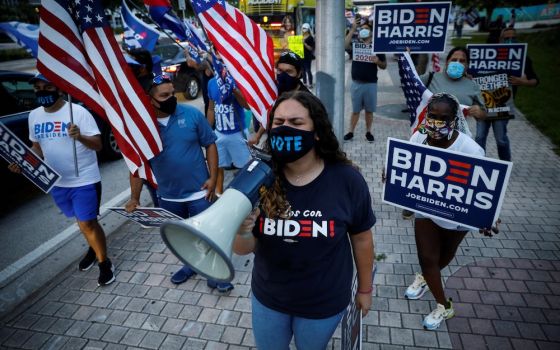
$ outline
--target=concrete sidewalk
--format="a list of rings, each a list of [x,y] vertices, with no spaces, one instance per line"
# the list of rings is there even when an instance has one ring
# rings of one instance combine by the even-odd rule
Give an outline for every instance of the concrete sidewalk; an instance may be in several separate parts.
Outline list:
[[[502,223],[500,234],[492,238],[481,237],[478,233],[470,233],[460,247],[451,267],[445,270],[447,292],[454,299],[457,316],[435,331],[423,331],[420,320],[436,306],[429,292],[423,300],[409,301],[402,296],[418,268],[412,221],[402,219],[400,209],[382,203],[380,174],[384,159],[387,137],[408,138],[409,130],[405,115],[400,113],[404,101],[399,87],[396,63],[390,59],[388,70],[380,72],[378,103],[379,109],[374,122],[375,143],[365,141],[364,123],[361,119],[353,141],[344,144],[344,149],[359,166],[370,187],[378,221],[374,228],[376,253],[386,256],[378,264],[372,310],[364,320],[364,349],[444,348],[449,349],[560,349],[560,202],[560,158],[553,152],[551,143],[521,116],[509,123],[509,133],[513,148],[514,167],[501,215]],[[117,282],[105,288],[97,288],[97,268],[86,272],[76,271],[77,260],[35,295],[28,299],[0,323],[0,349],[248,349],[254,347],[249,298],[252,257],[234,257],[236,272],[234,291],[225,295],[209,290],[204,279],[198,277],[178,286],[171,284],[168,277],[182,265],[163,244],[157,230],[143,229],[133,223],[125,223],[109,239],[110,257],[117,266]],[[496,157],[495,141],[491,136],[488,141],[488,156]],[[340,348],[340,332],[337,330],[329,348]],[[346,111],[349,118],[350,104],[347,92]]]

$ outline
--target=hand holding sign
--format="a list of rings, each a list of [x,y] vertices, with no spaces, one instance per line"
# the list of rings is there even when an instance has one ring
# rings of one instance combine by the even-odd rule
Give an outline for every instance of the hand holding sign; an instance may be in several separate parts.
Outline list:
[[[484,234],[484,236],[491,237],[492,237],[492,233],[497,234],[499,233],[499,227],[498,227],[501,222],[501,220],[499,217],[495,223],[495,225],[490,228],[483,228],[479,230],[480,235],[481,234]]]

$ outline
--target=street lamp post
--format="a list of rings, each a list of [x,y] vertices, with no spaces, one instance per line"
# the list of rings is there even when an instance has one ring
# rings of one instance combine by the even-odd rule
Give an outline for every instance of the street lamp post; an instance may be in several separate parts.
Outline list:
[[[345,27],[344,23],[345,3],[341,0],[336,0],[332,1],[316,1],[316,8],[317,23],[316,28],[316,43],[317,71],[316,76],[317,94],[325,106],[329,114],[329,118],[333,126],[336,137],[341,141],[344,130],[344,91],[345,84],[344,77],[345,73],[344,58],[344,49]]]

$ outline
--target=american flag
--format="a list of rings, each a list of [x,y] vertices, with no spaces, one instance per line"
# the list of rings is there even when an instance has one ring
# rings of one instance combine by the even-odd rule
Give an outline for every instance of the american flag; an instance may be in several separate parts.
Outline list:
[[[275,82],[273,50],[273,43],[271,38],[267,36],[266,32],[253,22],[241,12],[223,0],[192,0],[193,6],[209,38],[217,49],[228,70],[231,74],[254,114],[262,125],[267,126],[268,112],[277,98],[277,90]]]
[[[108,120],[130,171],[155,184],[155,180],[148,161],[161,151],[162,145],[152,108],[148,99],[127,65],[113,34],[104,16],[101,0],[42,0],[40,14],[40,30],[37,68],[43,75],[61,89],[81,101],[94,112]]]
[[[404,93],[408,109],[410,113],[410,119],[411,133],[414,133],[424,122],[428,101],[431,97],[433,95],[431,91],[426,88],[415,69],[410,53],[406,52],[403,54],[399,54],[398,62],[400,79],[401,79],[401,87]]]

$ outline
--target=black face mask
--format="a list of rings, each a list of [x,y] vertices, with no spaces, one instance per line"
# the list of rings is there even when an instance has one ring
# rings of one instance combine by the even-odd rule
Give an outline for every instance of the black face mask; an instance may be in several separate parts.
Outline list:
[[[270,130],[269,135],[272,156],[274,160],[280,163],[290,163],[299,159],[309,152],[314,147],[315,141],[315,135],[314,131],[308,131],[290,127],[288,126],[280,126]]]
[[[299,79],[291,76],[287,73],[285,72],[281,72],[283,73],[277,74],[277,81],[278,93],[279,95],[284,92],[295,90],[299,84]]]
[[[163,101],[155,100],[159,103],[160,107],[158,108],[157,109],[166,114],[172,114],[175,112],[177,105],[177,100],[175,96],[172,96],[167,99]]]
[[[52,91],[40,90],[42,91],[37,91],[35,92],[37,103],[41,106],[46,107],[50,107],[55,104],[59,97],[60,96],[58,91]]]

